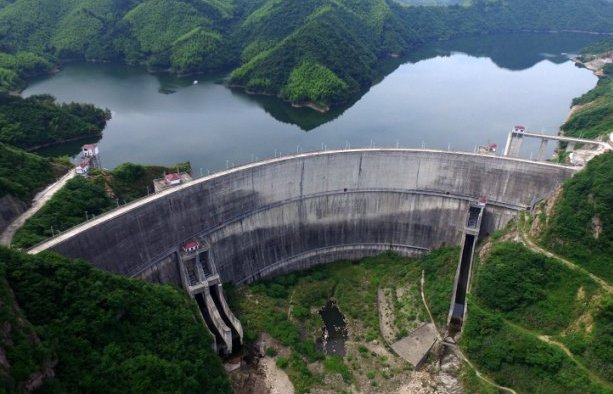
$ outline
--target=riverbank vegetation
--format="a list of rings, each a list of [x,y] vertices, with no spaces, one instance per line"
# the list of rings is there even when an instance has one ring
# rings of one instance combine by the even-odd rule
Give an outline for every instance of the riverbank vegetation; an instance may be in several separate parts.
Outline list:
[[[433,298],[446,300],[445,314],[448,310],[451,290],[447,283],[439,288],[434,282],[438,273],[455,271],[457,260],[457,249],[443,249],[423,258],[408,259],[392,254],[384,254],[355,262],[343,261],[320,266],[305,271],[277,277],[268,281],[260,281],[246,287],[227,289],[229,302],[244,326],[246,342],[254,342],[264,333],[273,337],[273,351],[267,352],[276,357],[277,364],[286,371],[299,393],[318,388],[337,391],[348,390],[350,385],[366,391],[374,390],[387,391],[407,382],[410,365],[385,349],[380,331],[380,313],[377,299],[379,290],[385,290],[390,299],[394,317],[389,316],[389,323],[395,326],[402,337],[408,335],[407,328],[429,321],[419,293],[422,268],[428,270],[428,279],[435,290],[428,294]],[[322,353],[321,342],[323,323],[318,311],[325,306],[328,301],[333,299],[346,320],[347,330],[346,354],[342,356],[333,356]],[[338,375],[338,379],[328,377]]]
[[[12,145],[27,150],[81,138],[100,136],[107,122],[110,118],[110,111],[100,109],[90,104],[71,103],[67,104],[58,104],[51,95],[37,95],[25,98],[0,92],[0,142]]]
[[[33,387],[48,392],[230,392],[230,386],[220,360],[211,348],[211,338],[193,301],[183,292],[169,286],[156,285],[111,274],[94,268],[91,264],[46,253],[34,256],[0,247],[0,292],[3,296],[0,305],[4,333],[0,340],[0,349],[6,357],[0,365],[0,389],[11,392],[24,390],[26,382],[41,378]]]
[[[564,0],[472,1],[466,4],[441,7],[417,7],[386,0],[348,1],[312,0],[301,2],[262,0],[251,2],[240,0],[230,3],[215,1],[160,0],[127,2],[79,0],[73,1],[62,0],[51,5],[41,1],[19,0],[0,4],[0,50],[10,62],[0,62],[0,82],[15,89],[26,76],[50,70],[52,65],[67,60],[116,61],[147,66],[151,70],[169,71],[181,74],[234,69],[230,83],[244,87],[251,92],[278,95],[292,101],[317,103],[320,108],[344,103],[367,89],[384,75],[383,59],[409,52],[422,43],[460,35],[521,31],[560,31],[564,30],[610,32],[613,28],[611,3],[599,0]],[[318,89],[307,89],[299,82],[310,75],[315,75]]]
[[[18,51],[12,54],[0,52],[0,92],[7,91],[14,91],[19,90],[25,87],[27,79],[41,75],[47,74],[53,70],[53,63],[45,57],[29,52]]]
[[[111,171],[92,169],[88,177],[77,177],[71,180],[46,203],[44,207],[29,219],[25,223],[15,234],[12,243],[15,247],[26,248],[41,242],[59,232],[63,231],[112,209],[153,192],[152,179],[163,177],[165,173],[191,170],[189,163],[181,163],[174,167],[152,166],[146,166],[129,163],[124,163]]]
[[[613,64],[604,62],[613,50],[613,39],[607,39],[585,48],[578,60],[587,65],[596,72],[599,77],[596,87],[579,97],[574,99],[572,105],[577,106],[567,121],[561,128],[565,135],[586,138],[607,137],[613,128]]]

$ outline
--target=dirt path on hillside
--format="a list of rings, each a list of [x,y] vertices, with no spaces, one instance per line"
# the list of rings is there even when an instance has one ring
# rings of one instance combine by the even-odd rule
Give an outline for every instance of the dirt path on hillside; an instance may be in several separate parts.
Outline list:
[[[37,212],[49,201],[54,194],[58,191],[71,179],[76,176],[74,169],[70,169],[64,176],[54,183],[49,186],[34,197],[31,207],[21,215],[14,220],[4,231],[0,236],[0,245],[9,247],[17,230],[22,227],[26,220],[33,216]]]
[[[541,341],[558,348],[564,352],[575,364],[579,368],[585,372],[591,379],[599,383],[605,387],[609,388],[613,387],[610,383],[606,381],[592,371],[575,357],[575,356],[564,344],[557,341],[546,335],[542,335],[510,321],[506,319],[503,319],[504,322],[527,335],[535,337]]]
[[[547,256],[558,260],[568,267],[574,270],[585,274],[589,276],[609,293],[613,292],[613,288],[608,282],[583,268],[570,261],[547,250],[537,245],[523,229],[518,227],[518,231],[521,239],[525,246],[526,246],[533,251]]]

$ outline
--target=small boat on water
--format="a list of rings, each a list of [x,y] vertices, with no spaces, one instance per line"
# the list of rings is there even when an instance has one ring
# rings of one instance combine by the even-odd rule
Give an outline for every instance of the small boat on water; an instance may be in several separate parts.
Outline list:
[[[194,80],[193,83],[193,85],[197,85],[199,83],[198,80]]]

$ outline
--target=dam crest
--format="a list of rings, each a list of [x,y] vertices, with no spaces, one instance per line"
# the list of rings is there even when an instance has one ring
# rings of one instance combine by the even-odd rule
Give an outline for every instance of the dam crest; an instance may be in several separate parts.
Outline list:
[[[486,235],[502,227],[521,210],[527,209],[548,195],[575,172],[576,168],[526,160],[470,153],[417,149],[376,149],[326,151],[300,154],[252,163],[204,177],[126,205],[73,228],[31,249],[30,254],[49,249],[70,257],[86,259],[98,267],[119,274],[181,284],[179,268],[163,267],[185,242],[195,238],[209,245],[210,254],[224,282],[244,283],[283,272],[306,268],[313,264],[341,258],[357,258],[391,249],[403,254],[416,254],[439,246],[460,244],[465,213],[471,201],[483,196],[487,199],[488,209],[483,218],[482,233]]]

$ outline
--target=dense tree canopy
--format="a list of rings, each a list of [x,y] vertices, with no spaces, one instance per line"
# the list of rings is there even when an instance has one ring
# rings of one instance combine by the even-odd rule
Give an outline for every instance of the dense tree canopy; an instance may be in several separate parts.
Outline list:
[[[72,179],[47,202],[44,207],[31,217],[25,223],[16,233],[12,242],[13,246],[24,248],[30,247],[50,237],[55,233],[66,230],[91,218],[101,214],[119,205],[144,196],[153,191],[152,183],[154,179],[163,177],[165,173],[177,171],[190,172],[191,168],[189,163],[180,163],[173,167],[153,166],[147,166],[130,163],[123,163],[111,171],[95,169],[91,169],[88,177],[79,177]],[[46,160],[33,155],[30,155],[44,162]],[[0,183],[4,179],[0,177]]]
[[[0,248],[0,292],[5,291],[7,282],[22,313],[37,333],[40,343],[21,340],[23,353],[9,352],[9,364],[23,368],[23,375],[33,371],[45,358],[57,360],[54,379],[47,380],[46,388],[48,392],[189,393],[204,392],[219,393],[230,392],[230,386],[220,360],[211,348],[211,338],[193,302],[182,292],[172,287],[151,284],[106,273],[83,261],[74,261],[49,253],[35,256]],[[10,389],[14,383],[13,376],[0,381]]]
[[[101,135],[107,121],[110,117],[110,112],[98,108],[90,104],[71,103],[67,104],[58,104],[52,96],[46,95],[36,95],[24,99],[18,96],[0,93],[0,142],[10,144],[25,149],[30,149],[74,139]]]
[[[0,142],[0,198],[6,194],[10,194],[15,197],[26,199],[32,198],[36,192],[53,181],[56,177],[69,168],[68,163],[41,157],[37,155],[28,153]]]

